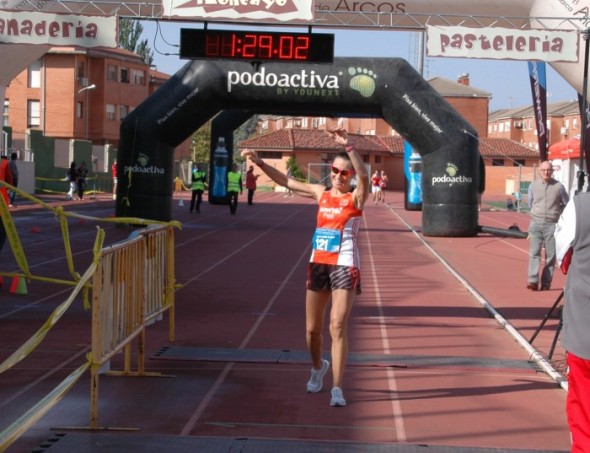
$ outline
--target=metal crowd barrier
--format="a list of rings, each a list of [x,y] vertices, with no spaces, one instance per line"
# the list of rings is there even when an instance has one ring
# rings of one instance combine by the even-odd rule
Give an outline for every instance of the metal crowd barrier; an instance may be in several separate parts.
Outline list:
[[[170,339],[174,339],[174,234],[172,225],[148,227],[134,238],[103,249],[99,262],[93,276],[92,291],[92,330],[91,363],[91,402],[90,429],[98,429],[98,399],[100,370],[106,365],[115,354],[124,351],[124,371],[108,371],[108,374],[131,376],[152,376],[161,374],[145,372],[145,327],[160,317],[164,311],[169,310],[170,320]],[[137,371],[132,371],[131,360],[132,351],[131,346],[134,339],[138,339]]]

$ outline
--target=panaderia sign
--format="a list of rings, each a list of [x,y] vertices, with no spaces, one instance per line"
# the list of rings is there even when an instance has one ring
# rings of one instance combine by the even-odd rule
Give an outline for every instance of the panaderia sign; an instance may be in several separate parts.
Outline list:
[[[579,33],[571,30],[524,30],[490,27],[477,29],[464,27],[427,26],[427,56],[452,57],[508,60],[537,60],[549,62],[578,62],[578,51]]]
[[[101,46],[117,48],[117,17],[107,17],[71,15],[25,12],[9,12],[0,10],[0,43],[41,44],[93,47]]]

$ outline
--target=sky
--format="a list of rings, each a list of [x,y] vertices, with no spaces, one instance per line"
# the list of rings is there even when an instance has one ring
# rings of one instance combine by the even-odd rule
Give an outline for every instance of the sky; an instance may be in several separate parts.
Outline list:
[[[471,87],[491,93],[490,112],[500,109],[524,107],[532,105],[532,97],[529,79],[527,61],[517,61],[455,58],[433,58],[425,56],[423,64],[423,77],[427,80],[434,77],[441,77],[454,81],[462,74],[469,74]],[[418,64],[419,44],[419,34],[414,32],[383,30],[345,30],[313,29],[318,33],[335,33],[335,57],[387,57],[404,58],[416,68]],[[158,71],[173,74],[186,64],[188,60],[181,60],[177,55],[180,32],[180,28],[202,28],[202,24],[144,21],[142,39],[147,39],[150,47],[154,53],[154,62]],[[547,65],[547,100],[549,104],[554,102],[576,100],[578,94],[557,72]],[[307,28],[299,29],[291,27],[287,30],[294,32],[306,32]],[[233,28],[229,25],[219,26],[210,24],[209,28]],[[269,32],[274,29],[266,28]]]

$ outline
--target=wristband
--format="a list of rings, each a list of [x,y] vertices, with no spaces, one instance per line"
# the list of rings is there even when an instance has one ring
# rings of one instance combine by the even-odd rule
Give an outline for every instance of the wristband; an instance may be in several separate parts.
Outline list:
[[[348,153],[349,153],[354,150],[354,147],[351,145],[349,145],[345,147],[345,151]]]

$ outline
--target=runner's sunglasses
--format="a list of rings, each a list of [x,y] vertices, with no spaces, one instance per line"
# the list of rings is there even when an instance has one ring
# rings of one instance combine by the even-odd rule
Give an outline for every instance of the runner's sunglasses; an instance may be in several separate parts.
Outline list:
[[[331,172],[336,175],[340,174],[344,177],[350,176],[351,175],[355,173],[355,171],[353,170],[342,170],[334,166],[331,166]]]

